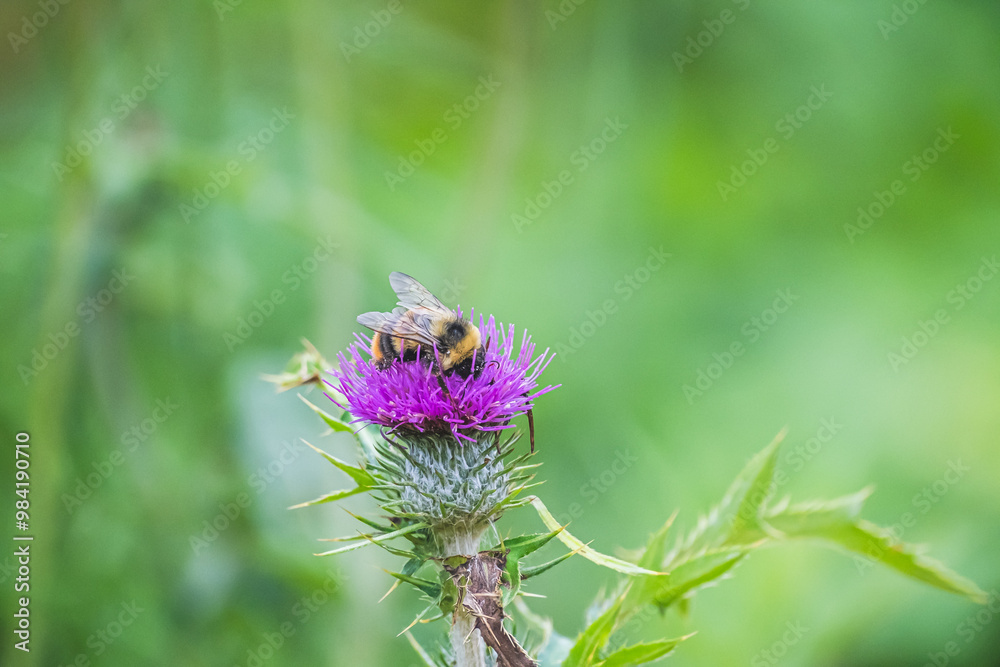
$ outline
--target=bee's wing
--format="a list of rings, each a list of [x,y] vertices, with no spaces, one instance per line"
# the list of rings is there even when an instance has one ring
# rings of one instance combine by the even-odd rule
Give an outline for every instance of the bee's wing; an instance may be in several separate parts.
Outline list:
[[[419,282],[410,276],[399,272],[394,272],[389,275],[390,284],[399,299],[399,305],[409,310],[425,309],[442,313],[451,314],[453,311],[447,307]]]
[[[392,313],[383,313],[375,311],[362,314],[357,317],[357,321],[365,327],[384,334],[408,339],[430,347],[435,346],[435,340],[431,329],[432,315],[428,313],[420,313],[398,308]]]

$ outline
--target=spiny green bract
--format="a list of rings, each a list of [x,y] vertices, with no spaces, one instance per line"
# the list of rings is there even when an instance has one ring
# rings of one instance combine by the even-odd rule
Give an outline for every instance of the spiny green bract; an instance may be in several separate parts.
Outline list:
[[[394,516],[423,522],[436,531],[458,528],[484,528],[501,513],[518,485],[527,481],[529,477],[520,466],[527,456],[517,457],[509,462],[504,460],[512,454],[517,434],[504,438],[497,432],[483,432],[472,442],[459,443],[449,434],[434,434],[408,435],[405,441],[398,444],[376,443],[376,461],[369,469],[378,482],[379,501],[384,510]]]

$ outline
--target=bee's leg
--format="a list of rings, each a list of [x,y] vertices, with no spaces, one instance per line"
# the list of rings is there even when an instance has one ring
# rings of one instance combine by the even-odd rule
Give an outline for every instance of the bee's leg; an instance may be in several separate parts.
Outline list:
[[[445,382],[442,374],[438,372],[435,376],[442,391],[445,396],[446,396],[453,407],[457,407],[454,398],[450,392],[446,383]]]
[[[435,376],[440,387],[443,393],[450,398],[452,398],[450,392],[444,380],[442,375],[440,373],[436,373]]]
[[[533,413],[530,408],[527,412],[527,416],[529,428],[529,432],[530,448],[531,453],[534,453],[535,449],[534,422],[533,417]]]

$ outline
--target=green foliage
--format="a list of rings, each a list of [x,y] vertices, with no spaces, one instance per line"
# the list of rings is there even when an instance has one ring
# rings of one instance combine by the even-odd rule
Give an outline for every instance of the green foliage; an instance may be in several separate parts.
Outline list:
[[[545,545],[562,530],[560,529],[546,534],[536,534],[520,536],[503,542],[492,551],[503,558],[504,566],[503,581],[506,587],[503,593],[503,608],[508,608],[520,592],[521,580],[528,578],[521,570],[521,559]],[[555,565],[560,559],[539,566],[544,569],[533,571],[530,577]]]
[[[672,606],[684,613],[695,592],[724,578],[754,550],[795,539],[814,539],[882,564],[932,586],[984,603],[986,596],[974,583],[904,544],[896,543],[888,532],[859,518],[862,508],[872,489],[828,501],[813,501],[791,505],[787,498],[772,504],[780,446],[786,434],[782,431],[738,473],[719,503],[671,550],[667,546],[676,513],[655,532],[633,563],[599,553],[565,530],[536,495],[503,505],[503,509],[530,504],[551,532],[524,535],[506,539],[484,553],[502,564],[502,609],[517,607],[541,637],[531,648],[542,666],[581,667],[621,667],[655,661],[671,653],[686,637],[620,646],[612,640],[641,609],[651,606],[662,612]],[[553,632],[551,622],[533,615],[519,600],[522,580],[548,570],[577,552],[594,563],[627,576],[611,599],[598,605],[598,614],[572,642]],[[415,575],[434,555],[428,545],[433,527],[398,509],[400,501],[383,500],[383,509],[397,510],[391,526],[357,517],[378,532],[338,539],[356,543],[317,555],[335,555],[373,543],[407,560],[402,572],[386,571],[389,575],[419,591],[430,603],[410,625],[446,617],[452,613],[461,594],[455,581],[442,569],[438,569],[438,582]],[[402,470],[418,452],[374,442],[376,476],[312,447],[359,485],[354,490],[337,492],[295,507],[332,501],[365,491],[379,490],[392,496]],[[517,496],[531,477],[523,474],[526,455],[496,467]],[[555,538],[572,549],[569,553],[535,566],[525,565],[522,560]],[[498,462],[511,455],[515,436],[502,445],[489,441],[487,445],[500,451]],[[386,544],[396,537],[406,537],[414,543],[413,551],[401,550]],[[466,563],[466,556],[452,556],[439,563],[453,570]],[[439,664],[410,637],[411,644],[427,665]],[[305,401],[332,429],[342,423]],[[486,461],[470,469],[473,476],[485,470]],[[434,607],[441,612],[436,618],[423,620]],[[473,450],[466,444],[463,456]]]
[[[596,667],[628,667],[632,665],[644,664],[655,661],[671,653],[681,641],[688,637],[683,637],[678,639],[664,640],[648,643],[640,643],[616,651],[602,661],[598,663]]]
[[[363,534],[356,536],[350,536],[342,538],[333,538],[329,541],[354,541],[354,544],[325,552],[314,554],[318,556],[324,556],[340,554],[355,550],[371,544],[379,544],[397,537],[403,537],[415,531],[423,530],[429,527],[425,524],[419,523],[414,523],[393,531],[371,534]]]
[[[547,527],[555,531],[559,531],[557,535],[558,539],[585,558],[597,564],[624,574],[637,575],[658,575],[659,573],[611,556],[604,555],[591,548],[564,529],[550,512],[539,498],[533,496],[528,499]]]
[[[352,432],[354,429],[348,424],[340,419],[334,417],[313,404],[300,394],[299,397],[304,402],[315,412],[319,415],[324,422],[335,432]]]

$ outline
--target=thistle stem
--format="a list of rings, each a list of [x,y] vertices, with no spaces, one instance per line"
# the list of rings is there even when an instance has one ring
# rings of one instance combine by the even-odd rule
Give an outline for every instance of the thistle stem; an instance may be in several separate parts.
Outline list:
[[[476,627],[476,618],[460,603],[456,608],[450,633],[452,646],[455,657],[455,667],[487,667],[485,645],[480,632]],[[435,534],[443,557],[458,556],[472,556],[478,553],[480,540],[486,527],[459,525],[436,531]]]
[[[460,606],[456,612],[450,634],[455,660],[455,667],[486,667],[485,645],[478,629],[475,629],[475,618]]]

